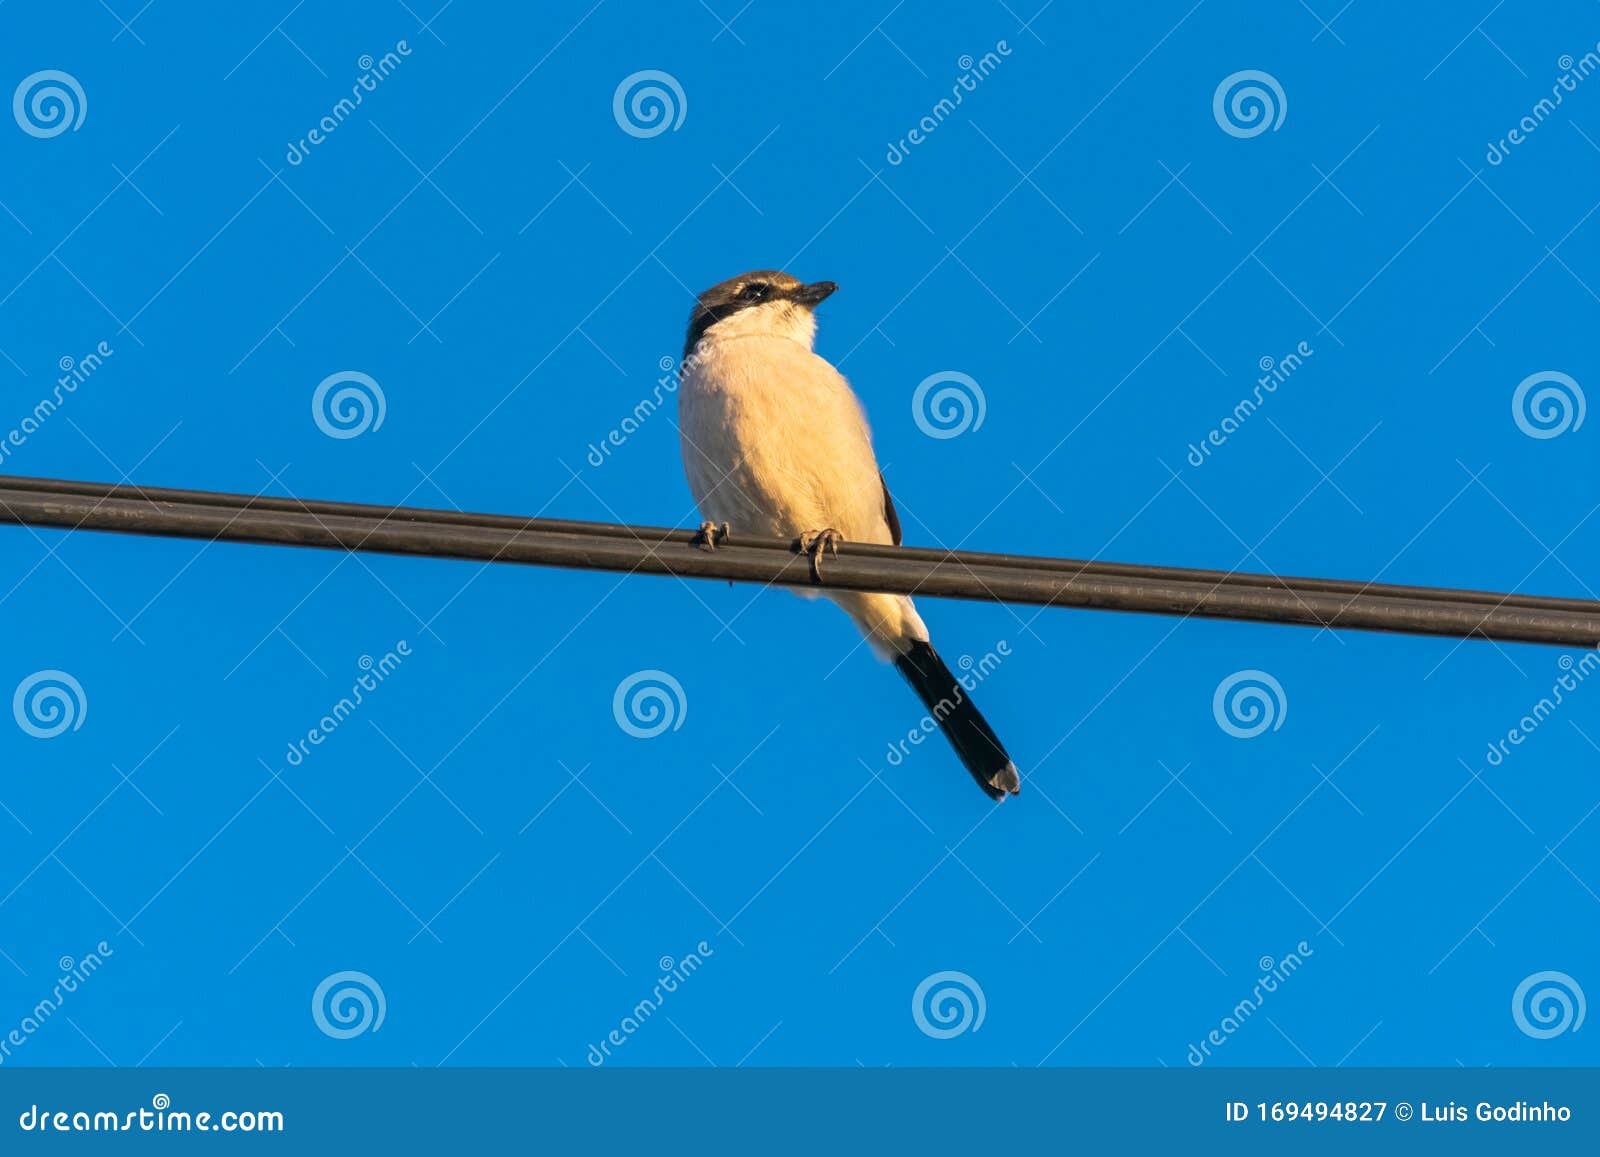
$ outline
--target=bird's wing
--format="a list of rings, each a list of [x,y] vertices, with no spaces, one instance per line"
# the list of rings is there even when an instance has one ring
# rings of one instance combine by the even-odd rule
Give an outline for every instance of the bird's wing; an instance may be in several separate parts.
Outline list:
[[[880,469],[879,476],[882,486],[884,515],[890,532],[892,544],[898,546],[902,544],[902,529],[891,494]]]

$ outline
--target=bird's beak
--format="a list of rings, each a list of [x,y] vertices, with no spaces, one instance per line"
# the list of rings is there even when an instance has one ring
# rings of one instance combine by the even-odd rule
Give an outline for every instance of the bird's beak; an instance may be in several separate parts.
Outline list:
[[[791,295],[793,300],[800,304],[813,308],[838,290],[838,285],[831,281],[820,281],[802,286]]]

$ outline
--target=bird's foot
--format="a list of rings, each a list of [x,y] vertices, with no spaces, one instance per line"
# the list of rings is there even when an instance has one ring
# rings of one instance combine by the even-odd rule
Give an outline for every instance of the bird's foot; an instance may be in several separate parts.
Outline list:
[[[708,552],[714,551],[719,544],[727,540],[730,536],[729,524],[725,522],[718,524],[708,520],[701,523],[692,544]]]
[[[837,557],[839,543],[843,540],[842,535],[832,527],[819,530],[806,532],[800,535],[796,544],[799,552],[809,556],[813,580],[819,583],[823,581],[821,564],[823,553],[830,552]]]

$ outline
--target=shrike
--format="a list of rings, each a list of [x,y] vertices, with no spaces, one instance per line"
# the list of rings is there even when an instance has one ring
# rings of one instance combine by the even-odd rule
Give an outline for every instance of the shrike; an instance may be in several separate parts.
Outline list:
[[[841,541],[900,545],[902,528],[873,451],[863,408],[843,376],[812,350],[815,329],[814,308],[838,289],[833,282],[802,283],[784,272],[767,270],[736,276],[701,293],[689,320],[679,392],[681,447],[689,485],[703,518],[700,544],[710,550],[728,535],[794,537],[796,548],[810,557],[814,577],[822,581],[823,556]],[[927,630],[908,596],[823,590],[854,621],[880,657],[892,661],[920,698],[978,785],[995,801],[1020,791],[1018,771],[992,729],[930,643]]]

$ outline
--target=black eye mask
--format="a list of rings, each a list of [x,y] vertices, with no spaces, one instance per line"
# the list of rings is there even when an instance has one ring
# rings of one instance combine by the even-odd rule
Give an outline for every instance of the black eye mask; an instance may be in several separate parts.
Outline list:
[[[699,303],[691,315],[683,356],[687,358],[710,327],[744,309],[779,301],[787,301],[808,309],[813,308],[837,290],[837,284],[827,281],[796,285],[792,288],[782,289],[767,281],[752,281],[743,285],[726,300],[713,304]]]

